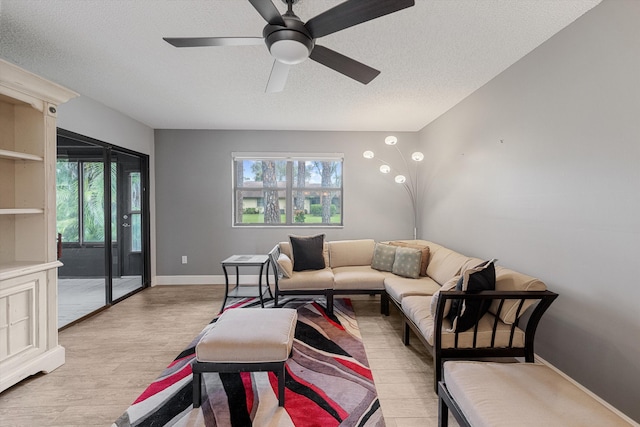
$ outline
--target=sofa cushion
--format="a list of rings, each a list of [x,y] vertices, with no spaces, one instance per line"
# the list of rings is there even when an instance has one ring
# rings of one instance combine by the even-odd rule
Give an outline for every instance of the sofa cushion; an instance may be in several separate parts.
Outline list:
[[[307,236],[299,236],[289,235],[293,257],[293,271],[318,270],[326,267],[323,256],[324,234],[317,234],[319,235]]]
[[[488,311],[491,300],[471,300],[453,299],[449,315],[454,331],[460,332],[465,331],[475,325],[478,319]],[[495,260],[492,259],[472,268],[465,270],[462,274],[456,285],[456,290],[471,293],[495,289],[495,268],[494,264]]]
[[[329,248],[329,253],[330,265],[332,268],[346,266],[371,266],[375,243],[374,239],[361,239],[359,240],[345,240],[328,242]]]
[[[429,262],[430,252],[429,246],[422,244],[417,244],[410,241],[392,241],[388,243],[394,246],[407,247],[421,250],[421,255],[420,276],[427,276],[427,271],[426,273],[428,262]]]
[[[468,269],[473,268],[481,264],[486,261],[485,259],[475,258],[476,257],[471,257],[467,259],[467,260],[462,266],[460,272],[462,272]]]
[[[431,314],[434,318],[436,315],[437,307],[439,296],[441,291],[447,291],[454,290],[461,276],[457,275],[451,279],[444,284],[440,289],[434,293],[431,300],[430,307]],[[450,311],[452,300],[447,298],[444,310],[443,317],[447,317]]]
[[[434,247],[430,245],[431,253],[430,260],[427,269],[428,276],[432,278],[441,285],[447,282],[451,278],[461,272],[461,268],[468,259],[468,257],[444,247],[440,246],[434,249]]]
[[[291,246],[290,242],[286,242],[282,241],[284,242],[279,242],[279,246],[280,252],[286,255],[291,259],[293,260],[293,255],[291,251]]]
[[[396,249],[394,246],[381,243],[376,243],[375,246],[371,266],[374,269],[382,271],[392,271],[393,265],[395,259]]]
[[[386,273],[384,281],[385,289],[388,295],[399,303],[404,297],[411,295],[433,295],[441,286],[432,279],[428,277],[421,277],[418,279],[407,278],[395,275],[390,273]]]
[[[393,273],[401,276],[416,279],[420,276],[420,269],[422,253],[419,249],[415,249],[404,247],[398,247],[396,250],[395,260],[392,269]]]
[[[403,298],[401,304],[402,310],[409,319],[417,325],[422,334],[430,345],[434,346],[434,319],[431,315],[430,306],[432,296],[408,296]],[[493,326],[495,322],[495,317],[490,313],[486,313],[478,323],[478,330],[476,348],[484,348],[491,347],[491,341]],[[496,335],[494,347],[508,347],[511,330],[511,326],[507,325],[502,322],[497,322]],[[452,325],[450,320],[446,318],[442,322],[442,348],[455,348],[455,332],[450,332]],[[474,329],[458,333],[458,343],[457,348],[473,348],[473,337]],[[520,328],[515,327],[512,347],[523,348],[524,344],[525,334]]]
[[[345,266],[333,268],[334,280],[334,290],[352,290],[369,289],[380,290],[384,289],[384,280],[385,276],[383,273],[368,266]]]
[[[496,282],[495,289],[499,291],[542,291],[546,290],[546,285],[538,279],[497,265],[496,270]],[[505,323],[510,324],[514,323],[516,314],[520,300],[505,300],[499,318]],[[499,300],[495,300],[490,304],[489,311],[496,316],[499,306]],[[529,307],[537,301],[535,300],[525,300],[520,313],[521,314]]]
[[[298,272],[294,272],[290,278],[282,278],[278,280],[278,288],[281,290],[317,290],[332,289],[334,276],[332,270],[329,268],[318,270],[309,270]]]
[[[278,266],[278,272],[283,276],[288,278],[292,276],[293,272],[293,264],[290,258],[285,254],[281,252],[277,260]]]

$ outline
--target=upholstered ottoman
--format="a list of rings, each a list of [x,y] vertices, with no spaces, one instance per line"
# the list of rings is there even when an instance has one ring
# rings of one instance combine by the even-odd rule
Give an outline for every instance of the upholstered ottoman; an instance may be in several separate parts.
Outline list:
[[[297,318],[297,310],[284,308],[273,309],[253,308],[242,308],[225,311],[214,325],[201,339],[196,346],[196,360],[193,364],[193,405],[196,409],[201,403],[202,374],[208,372],[249,372],[266,371],[275,372],[278,377],[278,394],[279,406],[284,406],[285,364],[291,353]]]

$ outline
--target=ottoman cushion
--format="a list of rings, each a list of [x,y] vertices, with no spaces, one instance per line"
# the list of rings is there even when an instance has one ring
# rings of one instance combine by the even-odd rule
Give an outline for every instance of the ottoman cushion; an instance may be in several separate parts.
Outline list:
[[[579,427],[584,426],[628,426],[630,425],[590,395],[547,366],[539,363],[503,363],[460,361],[446,361],[444,365],[444,380],[451,395],[471,425],[492,427],[533,426]]]
[[[214,325],[201,339],[196,348],[196,358],[199,362],[222,363],[253,363],[286,361],[291,353],[297,318],[297,310],[284,308],[274,309],[252,308],[242,308],[225,311]]]

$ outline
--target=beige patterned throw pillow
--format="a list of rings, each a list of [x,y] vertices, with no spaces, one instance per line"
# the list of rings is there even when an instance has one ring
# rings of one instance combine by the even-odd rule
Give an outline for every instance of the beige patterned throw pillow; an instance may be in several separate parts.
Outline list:
[[[401,241],[392,241],[388,244],[395,246],[408,247],[413,249],[417,249],[421,250],[422,256],[421,261],[420,272],[420,276],[427,276],[426,270],[427,268],[430,256],[430,250],[428,246],[416,244],[409,243]]]
[[[278,258],[277,261],[279,268],[279,272],[285,277],[289,278],[292,276],[293,272],[293,264],[291,260],[288,256],[283,253],[281,253]]]
[[[393,265],[392,272],[397,275],[415,279],[419,278],[422,254],[420,250],[404,247],[398,247],[396,250],[395,259]]]

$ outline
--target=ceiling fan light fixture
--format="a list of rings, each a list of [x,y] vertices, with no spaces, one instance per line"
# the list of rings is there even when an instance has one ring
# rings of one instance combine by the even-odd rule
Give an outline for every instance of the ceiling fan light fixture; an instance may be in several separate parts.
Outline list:
[[[302,62],[308,58],[314,46],[314,41],[302,22],[294,15],[284,15],[283,18],[287,27],[276,26],[268,24],[263,30],[263,35],[267,46],[271,54],[276,60],[289,65],[294,65]]]
[[[271,55],[277,60],[286,64],[292,65],[301,63],[309,57],[310,50],[306,45],[295,40],[277,40],[271,45],[270,50]]]

